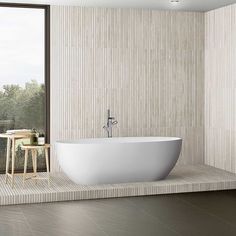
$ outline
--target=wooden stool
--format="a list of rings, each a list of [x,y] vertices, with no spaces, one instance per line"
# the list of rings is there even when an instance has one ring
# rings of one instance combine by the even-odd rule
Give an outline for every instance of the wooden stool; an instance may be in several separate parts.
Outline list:
[[[24,170],[23,179],[23,186],[25,183],[27,172],[27,164],[29,151],[31,151],[32,155],[33,172],[33,176],[32,174],[31,177],[26,178],[29,179],[33,179],[37,182],[38,179],[47,179],[48,181],[48,186],[50,186],[50,178],[49,167],[48,150],[50,148],[50,144],[46,144],[41,146],[37,145],[22,145],[22,150],[25,150]],[[47,176],[46,178],[38,177],[37,172],[37,151],[40,149],[44,149],[45,153],[46,164]]]

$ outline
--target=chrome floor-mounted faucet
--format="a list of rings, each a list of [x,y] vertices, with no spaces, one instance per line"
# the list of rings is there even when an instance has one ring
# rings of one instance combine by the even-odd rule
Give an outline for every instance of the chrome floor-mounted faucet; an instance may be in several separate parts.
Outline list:
[[[110,109],[108,109],[107,125],[108,126],[104,126],[103,129],[105,129],[107,132],[108,138],[112,138],[112,129],[114,125],[118,124],[118,121],[115,120],[115,117],[111,117],[110,113]]]

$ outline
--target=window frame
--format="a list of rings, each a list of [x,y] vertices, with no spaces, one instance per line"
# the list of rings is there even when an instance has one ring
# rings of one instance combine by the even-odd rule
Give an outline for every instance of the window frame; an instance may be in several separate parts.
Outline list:
[[[45,23],[44,30],[45,36],[44,41],[45,45],[44,50],[44,67],[45,65],[44,73],[45,93],[45,112],[46,116],[45,117],[45,127],[46,143],[50,143],[50,5],[36,4],[6,3],[1,3],[0,1],[0,7],[25,8],[40,9],[44,9],[44,25]],[[45,172],[46,170],[46,166],[44,169],[40,169],[37,171],[41,171]],[[22,172],[23,169],[18,169],[20,170],[15,170],[15,172]],[[50,168],[50,155],[49,157],[49,170]]]

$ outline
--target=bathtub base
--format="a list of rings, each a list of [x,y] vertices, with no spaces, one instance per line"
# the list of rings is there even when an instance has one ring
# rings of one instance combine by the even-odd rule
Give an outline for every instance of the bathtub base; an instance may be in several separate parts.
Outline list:
[[[5,184],[5,175],[0,175],[0,185],[2,186],[0,189],[0,205],[24,204],[29,203],[36,203],[60,201],[92,199],[105,198],[124,197],[135,196],[152,195],[176,193],[191,192],[236,189],[236,175],[228,172],[204,165],[197,165],[193,166],[176,166],[167,178],[164,180],[154,182],[138,183],[112,184],[89,186],[76,185],[63,174],[62,173],[58,173],[52,176],[51,186],[47,187],[47,181],[40,181],[36,186],[34,181],[27,181],[23,189],[22,176],[16,177],[15,184],[15,188],[13,189],[8,185]],[[47,174],[41,173],[42,177]]]

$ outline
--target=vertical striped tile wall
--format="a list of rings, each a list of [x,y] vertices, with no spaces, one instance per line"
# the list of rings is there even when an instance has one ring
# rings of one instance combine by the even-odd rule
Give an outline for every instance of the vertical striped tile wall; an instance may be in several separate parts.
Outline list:
[[[212,166],[236,173],[236,4],[222,8],[206,13],[205,18],[206,39],[205,52],[205,162]]]
[[[114,132],[114,136],[181,136],[184,140],[182,153],[179,164],[190,164],[203,163],[204,113],[204,13],[165,11],[159,11],[135,9],[116,9],[51,6],[51,142],[62,139],[75,139],[87,137],[105,137],[105,133],[102,128],[106,121],[106,111],[109,107],[119,123]],[[53,171],[59,170],[54,149],[52,149],[51,162]]]

